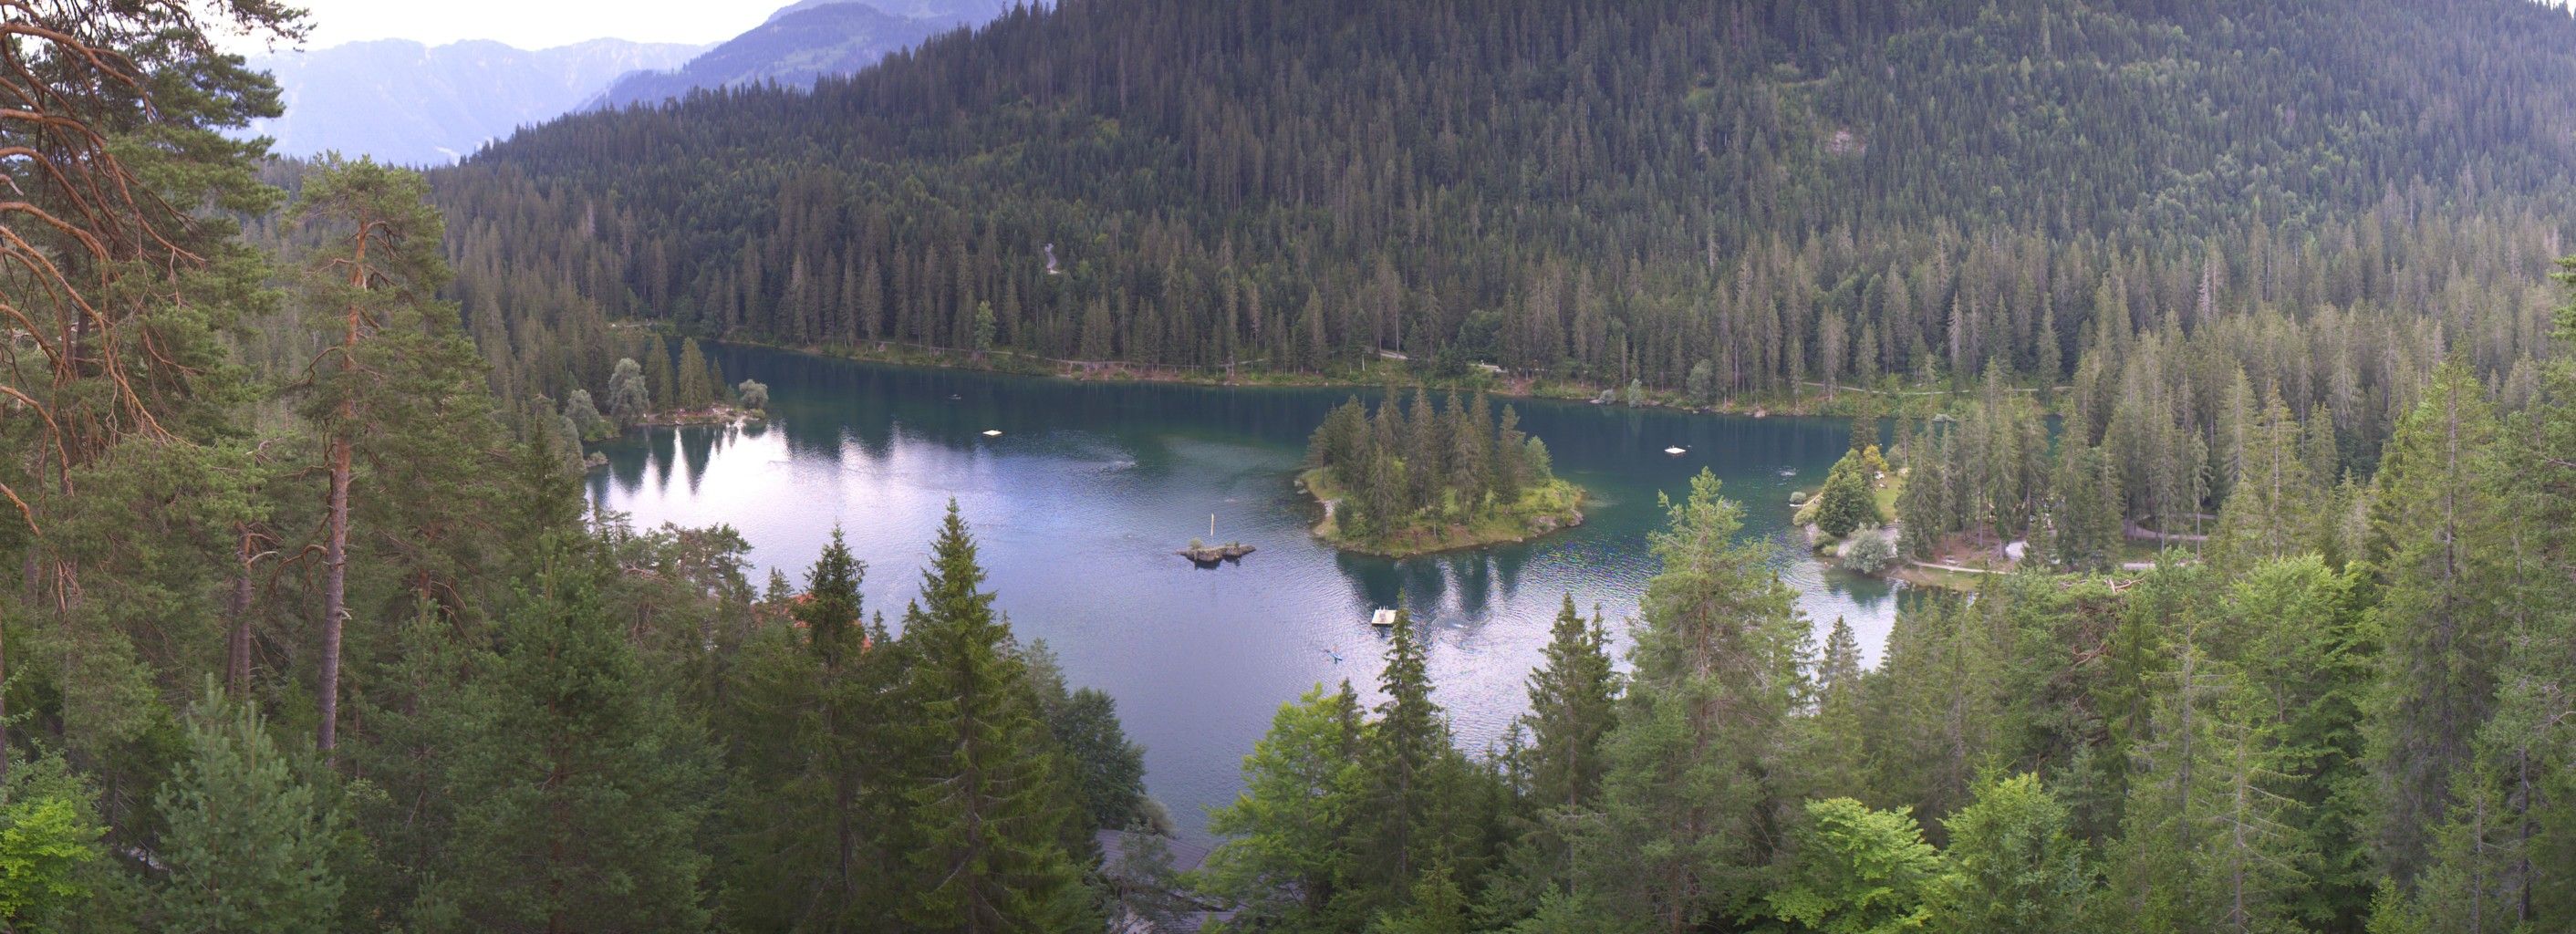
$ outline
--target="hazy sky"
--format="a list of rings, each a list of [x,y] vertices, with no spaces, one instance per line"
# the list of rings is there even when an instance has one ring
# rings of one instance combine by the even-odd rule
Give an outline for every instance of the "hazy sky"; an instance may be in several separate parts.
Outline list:
[[[435,45],[466,39],[491,39],[522,48],[542,48],[605,37],[658,42],[713,43],[745,31],[791,0],[402,0],[298,0],[308,11],[312,33],[305,47],[317,49],[367,39],[404,38]],[[256,47],[239,47],[237,51],[256,51]]]

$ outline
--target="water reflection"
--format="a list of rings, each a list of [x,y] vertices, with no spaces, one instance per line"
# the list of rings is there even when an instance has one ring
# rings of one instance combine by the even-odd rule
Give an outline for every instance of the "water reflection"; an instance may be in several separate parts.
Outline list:
[[[1685,492],[1691,474],[1711,467],[1747,509],[1747,534],[1788,542],[1785,466],[1819,479],[1849,437],[1841,420],[1731,419],[1516,400],[1524,429],[1548,441],[1558,469],[1593,492],[1586,525],[1531,543],[1398,562],[1336,553],[1308,534],[1315,508],[1289,486],[1309,431],[1351,391],[1101,385],[874,366],[746,348],[715,347],[724,371],[770,384],[775,417],[766,425],[658,429],[606,446],[610,464],[591,475],[591,496],[641,523],[732,524],[752,543],[755,579],[774,566],[797,579],[837,523],[869,570],[862,589],[871,609],[895,617],[916,592],[929,542],[951,496],[973,523],[998,603],[1024,637],[1047,639],[1074,680],[1115,696],[1131,735],[1148,747],[1149,787],[1194,828],[1203,808],[1232,798],[1241,757],[1267,727],[1275,706],[1315,683],[1350,679],[1367,694],[1379,672],[1381,641],[1366,624],[1371,609],[1404,605],[1422,622],[1436,688],[1466,746],[1497,742],[1524,707],[1524,684],[1565,594],[1588,614],[1597,603],[1621,632],[1653,568],[1646,537],[1664,518],[1658,494]],[[1847,616],[1874,657],[1893,617],[1897,596],[1884,582],[1840,574],[1789,548],[1774,563],[1819,629]],[[1194,537],[1208,537],[1213,513],[1216,538],[1257,547],[1243,562],[1203,571],[1171,553]]]

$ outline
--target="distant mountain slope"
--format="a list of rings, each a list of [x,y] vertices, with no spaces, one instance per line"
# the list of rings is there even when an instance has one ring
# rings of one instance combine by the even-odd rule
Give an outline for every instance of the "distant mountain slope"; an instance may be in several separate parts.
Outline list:
[[[697,88],[725,88],[772,81],[791,87],[807,87],[823,76],[853,73],[943,31],[986,21],[995,11],[987,0],[941,3],[920,0],[902,5],[905,16],[887,12],[874,5],[846,0],[808,0],[779,10],[769,20],[675,69],[635,72],[622,77],[586,105],[585,109],[611,108],[675,98]]]
[[[390,39],[347,44],[319,50],[283,52],[254,58],[251,64],[274,73],[284,94],[285,116],[256,125],[251,130],[276,137],[280,155],[309,156],[329,149],[404,164],[445,164],[469,154],[483,142],[569,111],[623,73],[682,62],[705,47],[602,39],[531,52],[490,41],[466,41],[431,48],[410,40]]]

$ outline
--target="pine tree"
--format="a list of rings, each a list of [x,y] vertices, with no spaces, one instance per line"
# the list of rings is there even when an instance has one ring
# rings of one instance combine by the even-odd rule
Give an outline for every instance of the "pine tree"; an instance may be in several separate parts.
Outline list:
[[[338,338],[309,415],[326,436],[327,514],[325,521],[322,644],[318,653],[319,747],[327,757],[336,747],[343,631],[351,614],[347,602],[352,486],[359,466],[357,452],[362,436],[391,430],[387,409],[402,406],[402,372],[428,362],[422,325],[439,317],[430,308],[450,275],[440,250],[445,224],[427,202],[427,184],[418,174],[360,159],[356,162],[326,161],[305,189],[294,210],[299,224],[331,240],[348,237],[347,253],[332,250],[320,255],[310,277],[310,300]]]
[[[206,932],[276,932],[321,934],[331,930],[343,886],[330,867],[344,818],[317,788],[296,774],[297,770],[269,735],[266,722],[253,704],[228,702],[210,682],[187,722],[187,757],[180,762],[155,803],[167,822],[154,855],[167,870],[155,892],[153,913],[164,930]]]
[[[1061,820],[1055,767],[1027,688],[1025,667],[1009,650],[1009,626],[995,615],[969,530],[952,500],[923,577],[921,599],[906,611],[903,641],[912,663],[900,691],[921,732],[914,745],[924,753],[917,774],[909,777],[905,836],[911,872],[903,918],[918,930],[976,933],[1080,928],[1091,909],[1080,885],[1081,869],[1058,842]]]

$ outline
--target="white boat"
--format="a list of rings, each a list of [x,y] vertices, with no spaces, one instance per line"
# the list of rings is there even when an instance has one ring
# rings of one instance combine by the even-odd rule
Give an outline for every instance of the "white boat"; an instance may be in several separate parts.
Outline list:
[[[1003,434],[1000,430],[994,429],[996,430],[987,430],[983,432],[983,435],[987,437],[998,437]]]
[[[1681,447],[1676,446],[1664,449],[1664,453],[1674,456],[1678,456],[1686,453],[1686,449]]]

